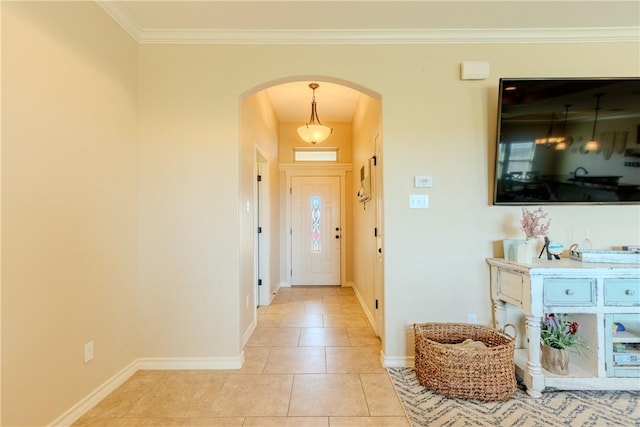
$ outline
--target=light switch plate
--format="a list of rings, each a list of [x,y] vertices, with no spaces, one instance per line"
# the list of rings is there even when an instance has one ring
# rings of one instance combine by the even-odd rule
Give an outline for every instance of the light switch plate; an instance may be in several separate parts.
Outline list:
[[[84,345],[84,363],[87,363],[91,361],[94,357],[94,343],[95,342],[91,341]]]
[[[412,209],[425,209],[429,207],[429,200],[428,195],[418,194],[410,194],[409,207]]]
[[[429,188],[433,186],[433,177],[431,176],[415,176],[414,179],[414,186],[417,188]]]

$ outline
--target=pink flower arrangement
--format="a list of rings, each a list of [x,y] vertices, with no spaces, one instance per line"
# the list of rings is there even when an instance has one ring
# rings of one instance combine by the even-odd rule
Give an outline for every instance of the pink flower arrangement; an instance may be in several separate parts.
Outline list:
[[[544,222],[547,216],[547,215],[540,206],[537,210],[530,211],[525,208],[522,209],[521,228],[525,233],[527,240],[547,235],[548,234],[551,218]]]

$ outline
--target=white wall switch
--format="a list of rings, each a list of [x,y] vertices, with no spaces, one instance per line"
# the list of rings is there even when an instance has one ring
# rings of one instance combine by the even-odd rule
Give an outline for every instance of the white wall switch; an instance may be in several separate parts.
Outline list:
[[[425,209],[429,207],[429,200],[428,195],[418,194],[410,194],[409,207],[412,209]]]
[[[94,357],[94,343],[95,342],[91,341],[84,345],[84,363],[87,363],[91,361]]]
[[[417,188],[429,188],[433,186],[433,177],[431,176],[415,176],[414,179],[414,186]]]

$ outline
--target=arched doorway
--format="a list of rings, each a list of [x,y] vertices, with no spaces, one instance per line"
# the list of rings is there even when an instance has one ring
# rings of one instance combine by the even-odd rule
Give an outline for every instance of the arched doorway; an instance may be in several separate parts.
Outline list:
[[[241,162],[246,164],[248,156],[258,170],[258,163],[253,155],[258,147],[263,156],[259,166],[269,175],[270,187],[260,189],[261,205],[267,203],[270,207],[269,211],[260,210],[260,228],[256,228],[254,239],[262,241],[253,254],[255,270],[251,281],[259,288],[254,293],[260,296],[260,304],[269,304],[267,296],[272,296],[282,287],[296,285],[291,278],[293,257],[291,203],[293,177],[328,176],[341,176],[341,199],[342,197],[340,228],[341,241],[340,285],[353,287],[360,303],[378,335],[383,336],[384,315],[383,253],[382,186],[381,96],[372,91],[349,81],[323,76],[300,76],[271,81],[254,88],[242,95],[241,137],[251,142],[255,147],[250,151],[245,149],[240,153]],[[311,96],[308,86],[310,82],[317,82],[320,86],[316,93],[318,114],[323,123],[335,129],[325,142],[311,147],[297,136],[296,128],[309,120]],[[332,161],[316,162],[295,160],[296,151],[337,150],[337,159]],[[366,167],[371,183],[371,198],[361,201],[357,196],[361,183],[361,170]],[[258,278],[258,265],[269,264],[270,278]],[[256,180],[254,195],[258,198],[258,185]],[[265,237],[265,227],[269,227],[270,235]]]

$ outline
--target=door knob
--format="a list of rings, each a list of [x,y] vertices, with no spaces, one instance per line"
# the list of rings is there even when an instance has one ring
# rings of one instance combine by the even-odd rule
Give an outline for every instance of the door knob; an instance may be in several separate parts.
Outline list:
[[[338,235],[336,235],[335,238],[338,239],[341,237]]]

